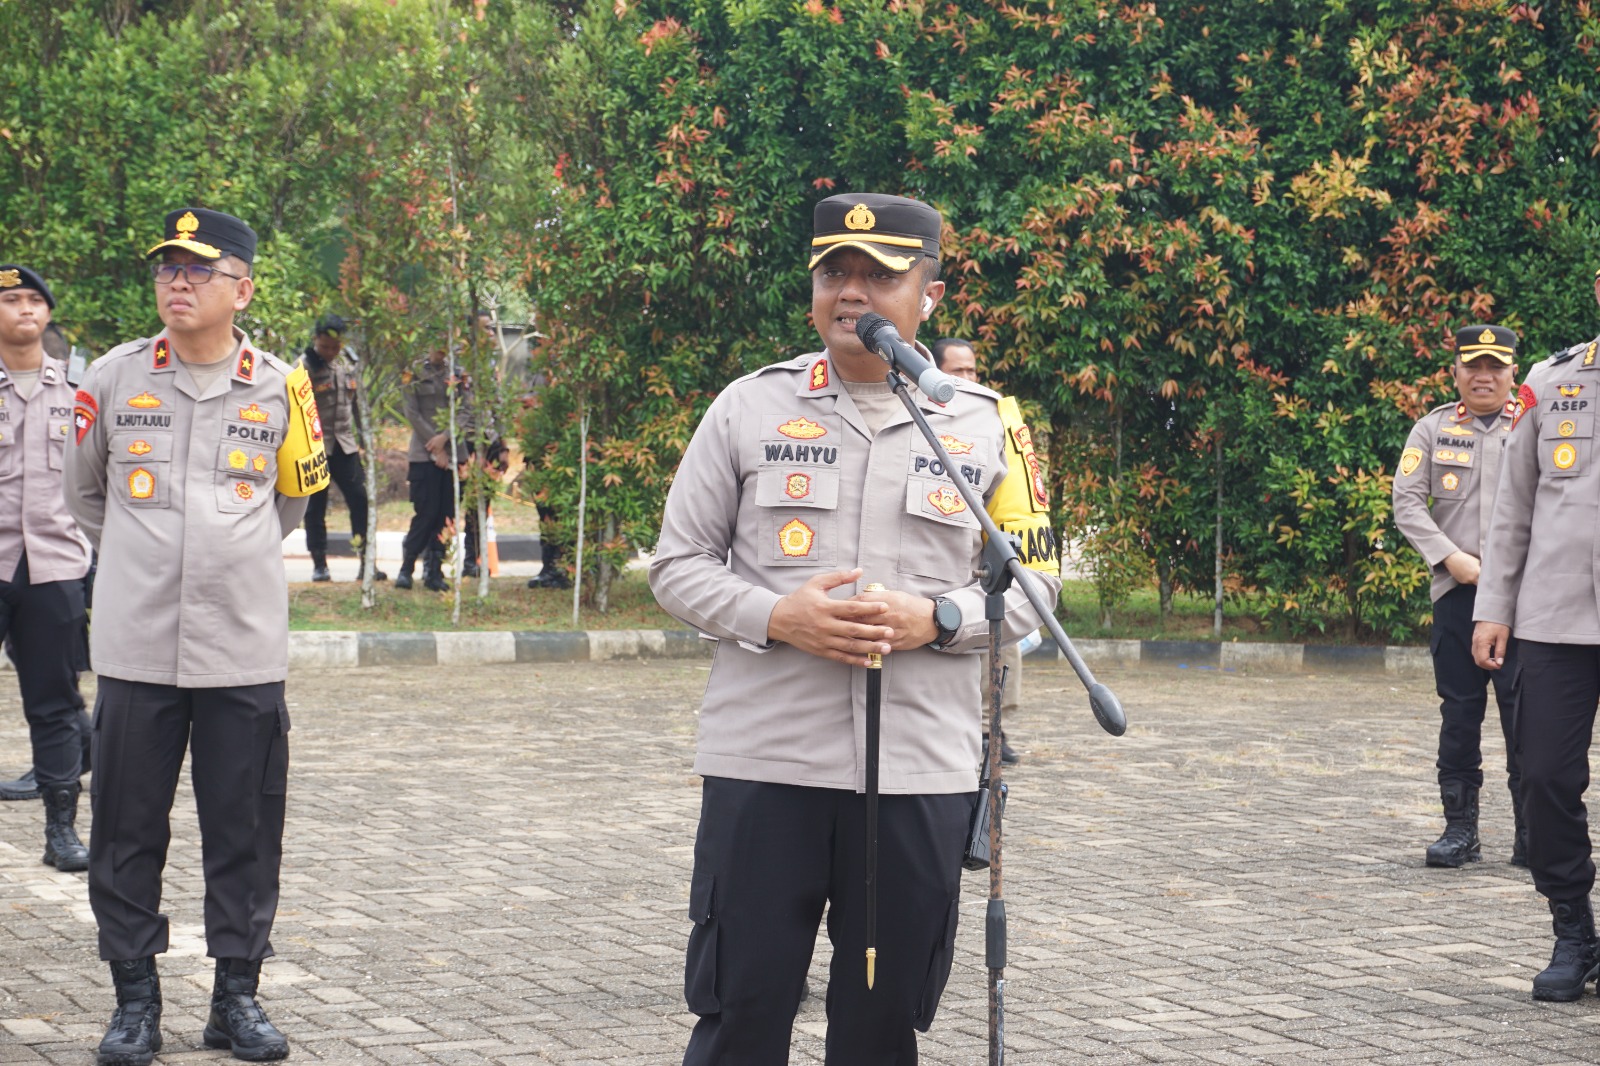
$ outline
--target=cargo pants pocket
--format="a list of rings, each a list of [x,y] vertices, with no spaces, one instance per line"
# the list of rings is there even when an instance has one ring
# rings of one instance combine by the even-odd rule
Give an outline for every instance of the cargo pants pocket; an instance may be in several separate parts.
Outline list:
[[[717,993],[718,926],[715,917],[715,875],[696,871],[691,884],[689,916],[694,925],[690,933],[686,954],[684,993],[687,1008],[698,1017],[720,1013],[720,1000]]]
[[[290,730],[290,720],[285,702],[280,698],[277,702],[267,746],[267,753],[262,782],[262,794],[279,796],[286,795],[288,764],[288,746],[287,735]]]
[[[926,1033],[932,1025],[937,1008],[952,969],[959,912],[959,900],[952,900],[949,905],[946,921],[940,937],[933,946],[929,964],[920,996],[913,1017],[913,1026],[917,1031]]]

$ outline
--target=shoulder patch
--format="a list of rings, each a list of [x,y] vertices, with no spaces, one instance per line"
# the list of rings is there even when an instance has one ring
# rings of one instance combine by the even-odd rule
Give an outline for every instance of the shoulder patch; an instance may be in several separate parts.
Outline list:
[[[1519,386],[1515,399],[1516,406],[1513,415],[1511,424],[1514,429],[1518,423],[1528,410],[1537,406],[1537,398],[1535,392],[1527,382]]]
[[[1424,457],[1422,450],[1414,447],[1408,447],[1403,451],[1399,466],[1399,472],[1402,477],[1409,477],[1418,469]]]

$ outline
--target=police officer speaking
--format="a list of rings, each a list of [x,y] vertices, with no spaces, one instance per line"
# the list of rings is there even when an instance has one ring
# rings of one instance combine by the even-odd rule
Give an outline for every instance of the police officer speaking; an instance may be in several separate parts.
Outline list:
[[[1570,1001],[1578,999],[1600,966],[1590,895],[1595,873],[1583,795],[1589,783],[1589,751],[1600,688],[1600,573],[1596,564],[1600,510],[1600,463],[1595,451],[1597,401],[1600,397],[1600,344],[1592,341],[1567,349],[1536,365],[1518,391],[1513,429],[1509,432],[1476,603],[1473,654],[1480,667],[1497,671],[1513,669],[1509,648],[1514,633],[1522,682],[1514,733],[1521,764],[1523,806],[1528,832],[1527,857],[1535,886],[1548,902],[1555,941],[1550,965],[1532,980],[1535,1000]]]
[[[825,350],[766,367],[733,383],[712,404],[690,442],[670,491],[650,582],[666,611],[720,641],[701,711],[695,770],[705,778],[690,894],[685,999],[698,1018],[685,1063],[783,1064],[824,905],[833,952],[828,995],[828,1063],[915,1062],[917,1033],[930,1027],[952,963],[963,846],[977,790],[979,678],[973,654],[987,649],[983,594],[973,580],[981,548],[980,528],[886,382],[886,364],[857,338],[856,323],[867,312],[883,315],[908,339],[939,300],[940,213],[927,205],[895,196],[852,193],[817,203],[811,252],[812,312]],[[1010,495],[1005,430],[994,393],[963,381],[948,407],[918,399],[962,475],[989,501],[1029,499],[1027,488]],[[863,895],[865,674],[871,654],[883,655],[876,981],[868,989]],[[1013,642],[1041,624],[1018,587],[1007,598],[1006,637]],[[1008,530],[1048,528],[1047,499],[1004,518]],[[1033,562],[1048,575],[1059,566],[1053,553]]]
[[[171,805],[187,748],[201,831],[206,886],[204,914],[208,952],[217,962],[205,1043],[251,1061],[283,1059],[289,1047],[254,998],[277,907],[287,772],[287,589],[280,542],[302,518],[308,495],[324,487],[328,478],[311,383],[304,372],[255,347],[233,320],[252,300],[256,233],[237,217],[188,207],[167,215],[163,239],[150,250],[161,333],[114,348],[92,364],[75,398],[75,444],[66,461],[68,508],[101,553],[91,656],[100,681],[94,713],[94,823],[89,856],[89,892],[102,958],[109,961],[118,1003],[98,1053],[101,1064],[148,1064],[160,1046],[161,995],[154,957],[168,948],[168,919],[159,911]]]
[[[43,799],[45,819],[43,862],[63,871],[85,870],[89,856],[74,828],[81,790],[83,701],[78,688],[78,674],[86,665],[84,580],[90,561],[88,548],[69,515],[61,507],[64,454],[72,421],[72,387],[68,382],[66,365],[45,356],[42,339],[56,302],[43,279],[27,266],[0,265],[0,641],[11,640],[33,754],[33,782]]]
[[[1392,488],[1395,524],[1432,568],[1433,632],[1431,648],[1441,712],[1437,772],[1446,825],[1443,834],[1425,851],[1428,866],[1457,867],[1480,859],[1479,795],[1483,780],[1480,740],[1489,683],[1494,687],[1507,753],[1507,766],[1515,828],[1511,863],[1525,866],[1525,832],[1512,727],[1516,701],[1515,641],[1507,649],[1509,668],[1489,673],[1475,663],[1471,652],[1472,618],[1483,549],[1501,469],[1503,444],[1510,429],[1513,410],[1508,398],[1515,379],[1516,333],[1503,327],[1472,325],[1456,331],[1453,373],[1460,399],[1436,407],[1414,425],[1402,453]]]

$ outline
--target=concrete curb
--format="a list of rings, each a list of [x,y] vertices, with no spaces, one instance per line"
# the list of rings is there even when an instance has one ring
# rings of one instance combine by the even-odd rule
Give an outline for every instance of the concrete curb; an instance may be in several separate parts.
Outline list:
[[[342,668],[396,666],[467,666],[500,663],[604,662],[621,660],[710,658],[717,644],[688,630],[620,630],[612,631],[500,632],[350,632],[295,631],[289,634],[289,664],[295,668]],[[1089,666],[1136,665],[1258,674],[1359,672],[1404,675],[1432,673],[1432,661],[1426,648],[1172,641],[1085,639],[1074,643]],[[1048,639],[1027,657],[1039,661],[1062,658],[1053,641]]]

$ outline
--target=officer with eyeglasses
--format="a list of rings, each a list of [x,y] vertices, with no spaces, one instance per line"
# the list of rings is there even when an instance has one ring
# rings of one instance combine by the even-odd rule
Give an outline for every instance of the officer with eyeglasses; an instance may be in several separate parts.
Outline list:
[[[328,476],[312,384],[305,372],[256,347],[233,321],[252,301],[256,233],[238,218],[198,207],[169,213],[163,237],[150,251],[161,333],[114,348],[92,364],[74,400],[72,438],[65,462],[67,507],[101,555],[90,659],[99,679],[91,740],[96,771],[88,879],[101,956],[110,963],[118,1004],[98,1053],[101,1064],[148,1064],[161,1046],[161,995],[154,957],[168,949],[168,921],[160,908],[171,804],[187,750],[201,831],[208,954],[217,960],[205,1044],[253,1061],[282,1059],[289,1047],[254,998],[277,906],[287,772],[287,589],[280,542],[302,520],[309,495],[325,487]]]

